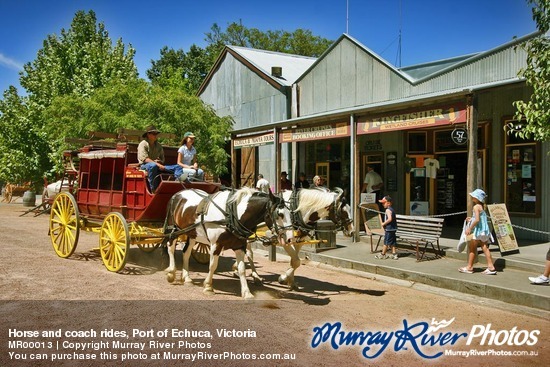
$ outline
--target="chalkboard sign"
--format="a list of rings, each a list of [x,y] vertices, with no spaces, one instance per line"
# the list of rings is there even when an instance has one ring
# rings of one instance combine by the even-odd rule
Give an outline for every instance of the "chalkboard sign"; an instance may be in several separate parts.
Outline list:
[[[370,231],[374,231],[383,229],[382,224],[381,218],[378,212],[379,210],[378,204],[362,204],[361,206],[364,218],[364,221]]]
[[[385,189],[388,191],[398,191],[397,184],[397,152],[389,152],[386,157],[386,176]]]
[[[487,206],[499,246],[501,253],[515,251],[519,252],[519,248],[508,213],[507,209],[505,204],[492,204]]]

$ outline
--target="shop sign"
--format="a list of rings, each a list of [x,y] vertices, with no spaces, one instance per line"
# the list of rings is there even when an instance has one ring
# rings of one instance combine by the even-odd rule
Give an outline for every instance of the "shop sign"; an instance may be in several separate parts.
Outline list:
[[[455,128],[451,133],[451,138],[453,142],[457,145],[465,145],[468,140],[468,134],[466,129],[462,128]]]
[[[307,127],[285,130],[280,133],[280,142],[284,143],[302,141],[317,140],[337,138],[346,137],[350,136],[350,132],[349,123],[345,122],[341,123]]]
[[[238,149],[245,148],[260,146],[274,143],[274,134],[275,133],[271,132],[263,135],[250,136],[239,138],[234,138],[233,143],[234,149]]]
[[[383,149],[380,139],[375,140],[366,140],[362,148],[363,151],[382,151]]]
[[[497,241],[499,245],[501,253],[515,251],[519,251],[519,247],[513,229],[508,213],[507,209],[505,204],[491,204],[487,206],[491,219],[492,224],[495,232]]]
[[[366,134],[425,128],[466,122],[466,113],[465,106],[457,105],[447,106],[432,107],[420,110],[412,110],[377,116],[367,118],[363,122],[360,117],[357,129],[357,135]]]

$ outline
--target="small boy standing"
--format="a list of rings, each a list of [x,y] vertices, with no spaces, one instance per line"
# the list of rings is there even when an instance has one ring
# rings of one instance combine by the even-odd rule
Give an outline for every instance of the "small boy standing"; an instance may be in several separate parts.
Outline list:
[[[374,258],[381,259],[385,259],[390,258],[395,260],[399,259],[396,252],[397,240],[396,238],[397,224],[395,211],[392,206],[392,198],[389,196],[384,196],[384,198],[378,201],[382,204],[385,210],[385,216],[384,221],[382,225],[385,231],[384,243],[383,248],[381,254],[377,254]],[[386,255],[389,246],[391,249],[392,256]]]

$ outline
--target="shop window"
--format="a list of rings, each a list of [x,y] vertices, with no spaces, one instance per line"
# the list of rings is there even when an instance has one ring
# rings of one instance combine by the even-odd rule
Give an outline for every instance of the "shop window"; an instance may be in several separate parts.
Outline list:
[[[540,144],[530,139],[522,139],[511,133],[506,135],[505,156],[505,199],[508,212],[515,214],[524,215],[540,216],[540,205],[541,199],[540,182],[540,178],[537,174],[537,164],[540,164]],[[506,126],[515,126],[516,129],[521,127],[517,122],[511,121],[505,121]]]
[[[427,132],[407,132],[408,152],[411,153],[427,153]]]

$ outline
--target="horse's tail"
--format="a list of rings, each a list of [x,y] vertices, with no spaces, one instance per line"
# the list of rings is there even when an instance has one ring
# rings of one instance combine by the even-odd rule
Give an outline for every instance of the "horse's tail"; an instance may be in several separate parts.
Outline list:
[[[171,238],[170,233],[174,232],[175,228],[175,221],[174,216],[176,207],[176,203],[177,197],[179,193],[177,193],[171,197],[168,203],[167,208],[166,215],[163,227],[164,238],[162,242],[162,247],[166,248],[168,242]]]
[[[173,211],[174,207],[175,197],[177,194],[171,197],[168,203],[166,213],[167,213],[165,219],[163,229],[163,233],[166,234],[172,229],[169,227],[173,227],[174,221]]]

